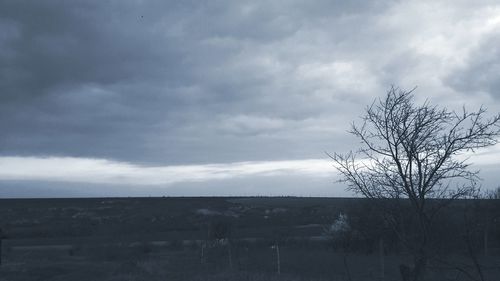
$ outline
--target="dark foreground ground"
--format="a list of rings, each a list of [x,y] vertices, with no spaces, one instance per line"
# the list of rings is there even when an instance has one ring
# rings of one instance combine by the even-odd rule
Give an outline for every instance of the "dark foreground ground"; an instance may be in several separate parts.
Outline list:
[[[336,221],[341,213],[348,214],[353,224],[369,226],[376,218],[362,199],[324,198],[297,198],[291,197],[275,198],[256,197],[252,198],[122,198],[88,199],[0,199],[0,222],[3,230],[2,261],[0,269],[0,280],[163,280],[351,280],[400,280],[399,265],[410,262],[408,252],[384,234],[385,246],[381,252],[379,240],[372,239],[360,229],[349,244],[339,244],[324,231]],[[447,251],[440,262],[434,261],[429,265],[429,280],[481,280],[467,256],[458,251]],[[477,259],[481,265],[484,280],[500,280],[499,222],[488,225],[488,239],[475,241]]]

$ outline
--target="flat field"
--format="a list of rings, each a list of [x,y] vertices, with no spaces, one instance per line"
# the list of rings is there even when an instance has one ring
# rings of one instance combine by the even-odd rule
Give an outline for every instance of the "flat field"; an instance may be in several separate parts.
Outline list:
[[[350,247],[348,251],[335,245],[325,231],[338,217],[340,213],[348,214],[361,209],[367,202],[362,199],[338,198],[256,197],[226,197],[174,198],[165,197],[161,198],[99,198],[77,199],[0,199],[1,226],[3,231],[2,260],[0,271],[0,280],[166,280],[383,280],[400,280],[399,265],[411,261],[406,251],[397,247],[385,248],[382,254],[377,246],[366,244]],[[436,280],[469,280],[467,275],[452,267],[441,264],[432,264],[429,276]],[[500,276],[500,257],[492,245],[489,255],[479,255],[479,260],[484,267],[484,274],[488,280]],[[451,254],[447,257],[462,262],[465,269],[472,266],[459,255]]]

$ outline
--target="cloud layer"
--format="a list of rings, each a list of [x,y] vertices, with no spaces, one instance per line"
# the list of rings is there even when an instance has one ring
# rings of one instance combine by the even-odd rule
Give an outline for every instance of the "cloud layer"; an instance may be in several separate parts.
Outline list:
[[[1,1],[0,6],[0,153],[6,159],[31,159],[36,166],[39,160],[75,161],[75,165],[106,166],[110,175],[117,169],[135,175],[137,167],[205,167],[211,163],[219,163],[239,169],[242,162],[296,163],[324,157],[324,151],[346,151],[356,145],[346,132],[351,121],[356,120],[366,105],[381,95],[393,84],[406,88],[418,87],[417,98],[455,109],[465,104],[473,109],[484,103],[493,112],[500,111],[499,73],[500,67],[500,4],[496,1],[318,1],[163,1],[50,1]],[[26,171],[26,167],[19,166],[19,173]]]
[[[333,166],[328,160],[315,159],[288,161],[254,162],[245,162],[221,164],[171,166],[143,166],[101,159],[71,158],[52,157],[48,158],[22,157],[0,157],[0,180],[18,180],[64,182],[103,184],[142,185],[161,185],[166,186],[178,183],[193,182],[202,182],[235,178],[240,177],[257,177],[290,175],[323,177],[331,175]]]
[[[61,157],[49,157],[45,158],[31,157],[0,157],[0,182],[15,183],[21,181],[36,182],[55,185],[68,184],[78,185],[87,184],[109,188],[121,187],[122,195],[134,187],[146,187],[149,192],[153,191],[157,195],[243,195],[300,195],[311,194],[325,196],[329,195],[344,196],[354,194],[344,192],[332,183],[339,179],[332,161],[324,159],[316,159],[276,161],[242,162],[218,164],[154,166],[137,165],[125,162],[112,161],[101,159]],[[481,168],[487,170],[487,181],[490,185],[493,178],[490,171],[500,164],[500,145],[491,148],[482,150],[475,154],[468,154],[460,155],[461,159],[466,159],[473,164],[475,169]],[[85,194],[110,195],[109,191],[92,191]],[[5,184],[0,186],[0,195]],[[194,192],[188,188],[197,187]],[[20,192],[12,190],[11,194]],[[200,194],[203,185],[205,190]],[[69,194],[73,196],[79,191]],[[250,182],[251,189],[247,190]]]

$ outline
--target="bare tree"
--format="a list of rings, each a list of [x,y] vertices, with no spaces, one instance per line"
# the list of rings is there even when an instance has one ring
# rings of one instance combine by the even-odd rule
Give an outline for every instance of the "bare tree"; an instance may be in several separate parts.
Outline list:
[[[348,263],[348,254],[350,250],[354,232],[350,225],[349,221],[349,217],[345,214],[339,213],[338,217],[334,222],[324,229],[323,235],[330,239],[334,248],[341,251],[346,277],[347,275],[347,280],[352,281],[350,270]]]
[[[486,199],[500,199],[500,186],[493,190],[487,191],[484,197]]]
[[[361,140],[362,147],[356,152],[329,155],[333,160],[342,176],[342,181],[348,184],[348,189],[369,198],[407,199],[410,203],[415,220],[413,239],[408,245],[413,257],[412,280],[422,280],[425,273],[429,257],[429,249],[430,229],[433,218],[439,210],[454,199],[469,197],[477,192],[478,172],[469,169],[470,165],[463,153],[496,144],[500,131],[500,114],[490,118],[485,118],[486,109],[482,107],[476,112],[469,112],[464,108],[458,112],[434,106],[427,101],[421,105],[415,105],[413,91],[404,91],[392,86],[385,98],[376,100],[367,108],[361,125],[353,124],[350,133]],[[430,204],[430,198],[444,199]]]

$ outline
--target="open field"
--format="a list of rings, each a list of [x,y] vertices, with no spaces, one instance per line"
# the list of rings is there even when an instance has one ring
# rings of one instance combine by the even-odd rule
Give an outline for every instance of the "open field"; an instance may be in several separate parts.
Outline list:
[[[400,280],[398,265],[411,261],[405,249],[396,243],[386,242],[382,263],[377,243],[365,238],[356,240],[348,249],[336,247],[324,230],[342,213],[348,214],[354,222],[374,215],[366,209],[366,200],[339,198],[297,198],[293,197],[273,198],[258,197],[240,198],[220,198],[112,198],[78,199],[0,199],[1,224],[4,234],[0,280],[261,280],[381,280],[383,267],[384,280]],[[471,263],[458,251],[446,253],[446,261],[430,263],[430,277],[434,280],[472,280],[451,265],[451,261],[470,272],[474,271]],[[478,256],[488,281],[500,277],[499,226],[489,226],[488,255],[479,251]],[[453,207],[458,211],[465,202]],[[279,248],[279,275],[277,245]]]

